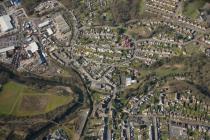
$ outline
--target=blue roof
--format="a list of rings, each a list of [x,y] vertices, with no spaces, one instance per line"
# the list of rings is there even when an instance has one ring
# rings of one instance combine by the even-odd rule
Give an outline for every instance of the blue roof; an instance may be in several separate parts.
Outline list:
[[[16,5],[19,5],[21,2],[21,0],[11,0],[12,3]]]
[[[19,3],[22,1],[20,0],[11,0],[12,2]]]

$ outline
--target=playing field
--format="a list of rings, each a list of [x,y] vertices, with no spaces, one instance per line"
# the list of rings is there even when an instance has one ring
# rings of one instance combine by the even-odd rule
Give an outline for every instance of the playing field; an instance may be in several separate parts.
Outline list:
[[[11,81],[4,85],[2,90],[0,93],[0,114],[9,115],[24,116],[28,115],[29,116],[46,113],[58,107],[66,104],[72,101],[73,99],[72,94],[66,95],[57,94],[57,89],[39,90],[28,87],[25,85]]]

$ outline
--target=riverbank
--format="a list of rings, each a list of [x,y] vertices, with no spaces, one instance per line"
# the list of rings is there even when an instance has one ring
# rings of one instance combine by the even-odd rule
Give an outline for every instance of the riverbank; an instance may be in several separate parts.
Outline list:
[[[0,117],[0,124],[6,128],[10,128],[14,130],[18,129],[25,133],[26,135],[24,139],[29,139],[31,140],[41,136],[41,137],[45,135],[49,130],[58,124],[65,121],[65,119],[69,117],[72,113],[73,114],[81,108],[85,106],[89,106],[87,100],[86,91],[86,87],[85,89],[84,85],[79,85],[82,83],[80,78],[76,78],[77,80],[72,81],[72,79],[62,79],[62,77],[55,77],[51,79],[47,79],[33,74],[27,73],[19,73],[11,71],[11,70],[8,66],[4,65],[0,65],[0,70],[8,73],[9,77],[10,78],[21,83],[26,84],[35,85],[38,87],[43,87],[47,85],[55,86],[66,86],[71,87],[72,91],[77,95],[77,97],[74,102],[58,108],[50,112],[43,115],[40,115],[29,117],[4,116]],[[43,120],[47,120],[44,123]]]

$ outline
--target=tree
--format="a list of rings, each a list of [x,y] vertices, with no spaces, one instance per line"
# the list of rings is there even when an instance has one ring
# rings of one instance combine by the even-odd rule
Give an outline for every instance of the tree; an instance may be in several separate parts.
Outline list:
[[[7,73],[3,72],[1,72],[0,75],[0,85],[1,85],[5,84],[8,80],[9,77]]]
[[[23,6],[27,13],[30,15],[34,13],[34,8],[41,2],[43,1],[41,0],[23,0],[22,3]]]
[[[118,27],[120,28],[117,28],[117,31],[119,35],[123,35],[125,33],[126,29],[122,27]]]
[[[111,10],[114,21],[118,23],[123,23],[130,20],[131,19],[132,19],[136,18],[139,14],[140,5],[140,1],[138,0],[114,0],[114,1],[111,7]]]
[[[128,5],[129,5],[128,1],[120,0],[115,0],[113,3],[112,10],[112,14],[114,18],[114,20],[118,23],[125,22],[129,20],[130,18],[129,12],[129,8]]]

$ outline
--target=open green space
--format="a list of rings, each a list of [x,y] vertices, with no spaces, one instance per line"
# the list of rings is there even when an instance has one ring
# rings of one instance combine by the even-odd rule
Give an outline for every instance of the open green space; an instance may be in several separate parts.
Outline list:
[[[184,66],[180,64],[181,65],[178,64],[176,65],[165,65],[156,69],[155,72],[155,73],[161,77],[162,77],[172,74],[176,74],[181,73],[185,71],[185,67]]]
[[[194,55],[198,55],[202,53],[201,49],[200,49],[199,45],[191,44],[185,46],[186,54],[190,56]],[[203,46],[202,45],[202,47],[203,47]]]
[[[55,88],[43,90],[34,89],[31,87],[27,87],[26,85],[18,83],[13,81],[9,81],[8,83],[4,84],[1,91],[0,92],[0,115],[8,115],[25,116],[29,116],[46,113],[57,108],[58,107],[66,104],[72,101],[73,97],[69,95],[61,95],[57,94],[57,92]]]
[[[149,75],[149,74],[153,74],[151,73],[155,74],[160,77],[164,77],[166,76],[178,74],[183,73],[186,71],[186,67],[182,64],[166,65],[168,64],[161,66],[157,68],[150,70],[146,69],[142,69],[140,73],[140,77],[143,78]]]
[[[143,14],[144,10],[145,6],[144,8],[145,4],[145,0],[140,0],[140,1],[139,5],[140,4],[139,8],[141,9],[139,10],[140,14]]]
[[[198,18],[199,14],[199,9],[202,8],[207,1],[208,0],[191,0],[190,2],[188,1],[185,2],[183,8],[183,14],[188,17],[194,19]]]
[[[137,39],[140,37],[147,38],[149,37],[151,33],[149,29],[144,26],[137,26],[133,27],[131,29],[131,27],[126,30],[126,34],[127,34],[132,37],[132,38]]]
[[[160,139],[163,140],[168,140],[169,136],[167,132],[162,132],[161,137]]]

